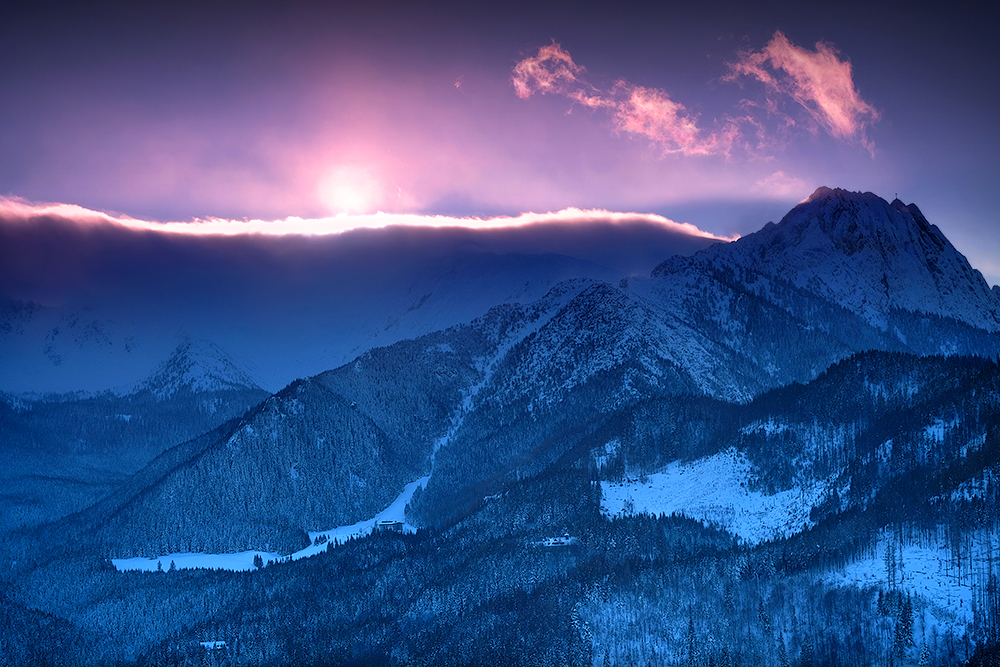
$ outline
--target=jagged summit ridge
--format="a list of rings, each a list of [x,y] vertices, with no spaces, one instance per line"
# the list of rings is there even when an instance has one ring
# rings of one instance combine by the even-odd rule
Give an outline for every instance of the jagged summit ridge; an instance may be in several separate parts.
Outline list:
[[[259,386],[249,373],[238,366],[228,354],[217,345],[211,342],[202,340],[189,340],[180,344],[163,363],[158,366],[149,377],[135,388],[134,392],[149,391],[159,398],[166,398],[180,391],[187,391],[193,393],[216,391],[253,389],[260,390]]]
[[[709,248],[695,255],[691,262],[738,268],[791,283],[847,308],[885,331],[892,309],[950,317],[990,332],[1000,331],[1000,297],[935,225],[929,223],[917,206],[896,199],[890,203],[874,194],[820,187],[776,224],[771,223],[733,243]],[[660,265],[657,272],[670,272],[676,263]]]

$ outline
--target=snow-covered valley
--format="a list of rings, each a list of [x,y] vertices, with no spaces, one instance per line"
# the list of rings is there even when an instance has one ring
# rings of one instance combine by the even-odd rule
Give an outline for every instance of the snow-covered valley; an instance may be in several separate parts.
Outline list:
[[[413,532],[417,528],[406,522],[405,510],[416,489],[425,486],[430,476],[426,476],[408,484],[391,504],[373,517],[353,524],[329,529],[309,532],[310,546],[289,554],[252,550],[235,553],[208,554],[204,553],[176,553],[152,557],[110,558],[111,562],[118,571],[168,572],[177,569],[200,569],[234,571],[248,571],[260,568],[254,562],[258,559],[264,566],[274,562],[288,562],[313,556],[341,543],[370,534],[380,526],[388,524],[394,530]]]

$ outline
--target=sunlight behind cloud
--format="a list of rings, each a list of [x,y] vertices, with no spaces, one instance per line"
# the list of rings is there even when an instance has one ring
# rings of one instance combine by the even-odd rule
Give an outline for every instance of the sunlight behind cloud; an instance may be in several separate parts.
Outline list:
[[[337,234],[354,229],[399,226],[430,227],[462,227],[472,229],[493,229],[545,223],[568,224],[594,222],[626,223],[640,221],[663,226],[687,235],[710,239],[731,240],[737,237],[722,237],[702,230],[690,223],[680,223],[659,215],[647,213],[616,212],[598,209],[567,208],[556,212],[538,213],[529,212],[514,216],[499,216],[487,218],[393,213],[343,214],[320,218],[304,218],[293,216],[278,220],[234,220],[218,218],[197,219],[191,222],[154,222],[105,213],[70,204],[47,204],[33,203],[17,198],[0,197],[0,222],[29,224],[34,219],[49,217],[61,218],[83,224],[113,224],[133,229],[180,234],[229,236],[247,234],[278,236],[289,235],[324,235]]]
[[[778,170],[771,174],[756,181],[753,187],[754,192],[774,198],[792,197],[799,193],[806,192],[809,187],[807,183],[800,178],[788,174],[781,170]]]

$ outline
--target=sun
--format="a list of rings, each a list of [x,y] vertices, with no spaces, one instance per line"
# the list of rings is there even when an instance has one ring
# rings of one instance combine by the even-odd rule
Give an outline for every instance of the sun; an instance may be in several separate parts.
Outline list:
[[[383,188],[379,179],[372,169],[357,165],[338,165],[327,170],[320,180],[317,187],[320,201],[333,214],[342,213],[359,214],[376,212],[382,200]]]

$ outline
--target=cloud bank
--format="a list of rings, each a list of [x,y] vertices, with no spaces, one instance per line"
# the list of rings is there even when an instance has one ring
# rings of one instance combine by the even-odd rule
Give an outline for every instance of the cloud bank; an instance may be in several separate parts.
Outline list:
[[[678,224],[660,216],[570,209],[553,213],[479,219],[411,215],[340,216],[321,220],[211,220],[159,223],[62,204],[40,205],[21,200],[0,199],[0,389],[11,391],[101,390],[139,380],[176,345],[178,336],[210,340],[250,363],[269,389],[276,390],[289,381],[344,364],[365,350],[472,320],[500,303],[534,301],[564,279],[585,278],[614,283],[629,275],[645,275],[668,256],[693,253],[718,241],[692,225]]]
[[[272,221],[258,220],[234,220],[217,218],[197,219],[191,222],[155,222],[101,212],[70,204],[54,203],[32,203],[19,198],[0,197],[0,224],[30,224],[33,220],[54,218],[72,222],[80,226],[111,225],[133,230],[185,235],[214,236],[258,235],[265,236],[323,236],[339,234],[360,229],[376,229],[399,226],[435,228],[498,229],[548,224],[579,225],[594,223],[622,224],[639,222],[659,226],[680,234],[714,240],[732,240],[702,230],[690,223],[680,223],[659,215],[648,213],[614,212],[605,210],[568,208],[555,212],[537,213],[529,212],[514,216],[499,216],[486,218],[412,214],[382,213],[352,215],[344,214],[322,218],[303,218],[294,216]]]

